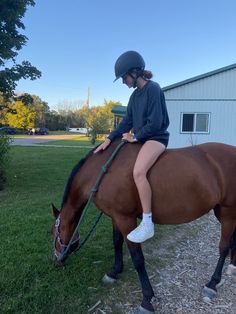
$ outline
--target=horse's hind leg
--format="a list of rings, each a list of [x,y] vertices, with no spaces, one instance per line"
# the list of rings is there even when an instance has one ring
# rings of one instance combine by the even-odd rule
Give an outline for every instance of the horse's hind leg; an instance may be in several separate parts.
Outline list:
[[[123,236],[119,230],[116,226],[114,222],[113,223],[113,241],[115,256],[114,263],[111,271],[104,275],[102,282],[105,284],[109,284],[114,283],[117,279],[117,275],[123,271],[123,251],[122,249],[124,240]]]
[[[236,227],[234,231],[234,232],[231,238],[231,241],[230,246],[231,252],[230,265],[228,266],[227,273],[228,275],[232,275],[236,277]]]
[[[221,237],[219,246],[220,256],[215,270],[212,276],[210,281],[207,283],[203,290],[203,296],[205,301],[210,300],[216,297],[217,291],[217,286],[220,282],[221,281],[222,271],[224,264],[226,258],[229,253],[230,247],[230,242],[235,226],[235,222],[231,219],[227,217],[227,220],[221,217],[219,220],[221,221],[222,228],[221,229]]]

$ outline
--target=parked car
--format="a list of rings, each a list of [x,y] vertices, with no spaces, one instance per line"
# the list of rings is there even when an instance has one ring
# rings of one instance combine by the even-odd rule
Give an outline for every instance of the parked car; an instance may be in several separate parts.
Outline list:
[[[11,135],[15,135],[16,133],[16,129],[15,128],[7,127],[0,127],[0,133]]]
[[[48,135],[49,133],[47,129],[45,128],[37,128],[29,130],[28,134],[31,135]]]

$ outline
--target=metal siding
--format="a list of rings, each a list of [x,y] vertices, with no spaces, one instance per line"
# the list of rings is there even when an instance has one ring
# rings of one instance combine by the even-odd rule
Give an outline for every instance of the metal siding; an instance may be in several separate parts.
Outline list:
[[[214,99],[218,98],[223,99],[236,99],[236,68],[208,77],[187,84],[165,91],[165,95],[166,99],[181,99],[185,98],[190,99],[207,99],[212,98]]]
[[[170,119],[170,124],[169,128],[170,136],[169,147],[173,148],[176,147],[182,147],[189,146],[193,144],[198,144],[206,142],[222,142],[230,144],[236,146],[236,101],[183,101],[167,101],[167,105]],[[187,113],[195,112],[200,113],[210,113],[210,130],[209,134],[186,134],[180,133],[180,129],[181,115],[182,112]]]
[[[206,142],[222,142],[234,145],[236,146],[236,69],[234,68],[229,70],[185,84],[181,86],[175,87],[165,91],[165,96],[170,119],[170,124],[169,128],[170,136],[169,147],[180,147],[189,146],[193,144],[198,144]],[[202,113],[210,113],[210,134],[186,134],[180,133],[181,121],[181,113],[189,113]]]

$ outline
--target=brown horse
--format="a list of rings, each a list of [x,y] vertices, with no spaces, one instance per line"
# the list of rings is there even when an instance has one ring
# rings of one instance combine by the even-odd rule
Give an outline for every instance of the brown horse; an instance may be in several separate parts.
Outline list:
[[[231,259],[228,271],[236,276],[236,148],[232,146],[218,143],[207,143],[186,148],[174,149],[169,149],[161,156],[148,173],[148,178],[153,190],[152,203],[153,219],[156,224],[180,224],[192,221],[214,209],[215,215],[221,224],[221,237],[219,245],[220,255],[216,268],[210,280],[203,289],[203,295],[212,298],[216,295],[216,286],[221,281],[222,269],[227,255],[231,252]],[[128,246],[134,266],[138,273],[142,289],[143,298],[139,313],[153,313],[154,311],[151,300],[154,295],[145,267],[144,258],[140,244],[133,243],[127,240],[126,235],[137,226],[137,217],[141,216],[142,211],[138,193],[133,178],[133,169],[136,158],[141,145],[137,143],[127,143],[120,150],[108,169],[94,197],[93,201],[99,210],[111,217],[113,224],[113,236],[115,252],[115,260],[112,270],[103,277],[103,282],[112,282],[116,280],[118,274],[122,272],[123,267],[122,246],[124,238]],[[58,265],[62,265],[59,256],[66,248],[75,229],[91,190],[94,185],[102,167],[107,161],[120,141],[116,140],[105,151],[95,154],[91,151],[73,170],[67,184],[64,195],[60,212],[53,206],[54,215],[57,219],[54,230],[55,256]],[[79,233],[74,238],[69,253],[77,248],[79,241]]]

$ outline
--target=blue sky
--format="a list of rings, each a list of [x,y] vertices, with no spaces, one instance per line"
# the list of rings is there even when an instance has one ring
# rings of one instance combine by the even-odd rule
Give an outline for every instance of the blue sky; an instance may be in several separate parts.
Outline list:
[[[200,74],[226,66],[236,62],[236,0],[230,0],[77,0],[36,0],[35,7],[29,7],[23,20],[26,28],[24,33],[28,38],[27,45],[20,51],[17,61],[28,60],[42,72],[42,77],[37,81],[21,80],[16,90],[37,95],[53,109],[64,101],[76,103],[86,100],[88,87],[90,89],[91,105],[102,105],[105,100],[120,101],[123,105],[127,104],[131,91],[120,80],[114,84],[114,64],[119,55],[128,50],[135,50],[141,53],[146,62],[146,68],[152,71],[154,75],[153,79],[163,87]]]

